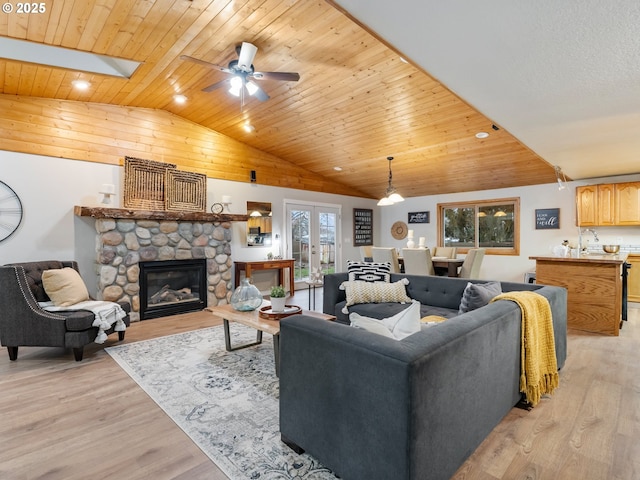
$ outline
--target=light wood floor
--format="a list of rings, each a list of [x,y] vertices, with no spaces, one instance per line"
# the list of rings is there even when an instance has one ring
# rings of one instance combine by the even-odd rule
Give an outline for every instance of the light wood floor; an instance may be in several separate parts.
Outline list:
[[[0,476],[3,480],[32,479],[154,479],[215,480],[227,478],[98,345],[89,345],[82,362],[74,362],[72,352],[54,348],[21,347],[17,362],[10,362],[4,348],[0,352]],[[568,360],[561,373],[560,387],[552,397],[546,398],[531,412],[513,409],[457,473],[455,478],[484,480],[499,479],[587,479],[640,479],[640,310],[635,303],[619,337],[608,337],[570,331]],[[213,319],[206,311],[135,323],[127,330],[125,343],[216,325]],[[296,293],[294,302],[306,308],[307,298],[305,291]],[[117,344],[111,337],[105,345]]]

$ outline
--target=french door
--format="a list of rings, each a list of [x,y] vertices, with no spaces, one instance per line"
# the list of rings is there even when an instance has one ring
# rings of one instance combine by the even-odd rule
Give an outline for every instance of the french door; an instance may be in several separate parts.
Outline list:
[[[324,274],[336,272],[336,265],[340,265],[340,215],[341,207],[337,205],[324,205],[297,203],[291,203],[285,200],[287,221],[286,230],[286,246],[287,258],[295,259],[295,278],[296,288],[306,288],[306,283],[313,269],[319,269]]]

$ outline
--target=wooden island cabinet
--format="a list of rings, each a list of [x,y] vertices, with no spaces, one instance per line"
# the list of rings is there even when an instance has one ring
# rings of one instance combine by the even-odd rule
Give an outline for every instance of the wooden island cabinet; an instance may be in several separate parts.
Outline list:
[[[560,286],[566,288],[568,292],[567,317],[567,327],[579,330],[609,335],[619,335],[622,317],[622,267],[628,254],[606,255],[588,254],[576,258],[566,257],[532,256],[528,258],[536,260],[536,283],[540,284]]]

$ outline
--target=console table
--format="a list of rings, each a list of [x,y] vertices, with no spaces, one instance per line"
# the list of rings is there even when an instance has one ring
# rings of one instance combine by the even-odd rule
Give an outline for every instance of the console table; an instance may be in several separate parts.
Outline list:
[[[246,278],[251,278],[251,274],[253,270],[264,270],[275,269],[279,270],[279,284],[285,286],[285,281],[284,270],[289,269],[290,294],[293,295],[295,288],[294,273],[294,259],[279,259],[277,260],[249,261],[234,261],[235,269],[234,281],[236,289],[239,285],[240,281],[240,272],[244,270]]]

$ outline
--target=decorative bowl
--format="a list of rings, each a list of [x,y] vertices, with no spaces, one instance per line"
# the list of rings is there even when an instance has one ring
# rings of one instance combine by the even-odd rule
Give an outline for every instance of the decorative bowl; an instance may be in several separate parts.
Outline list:
[[[603,251],[607,253],[614,254],[618,253],[620,248],[620,245],[602,245]]]

